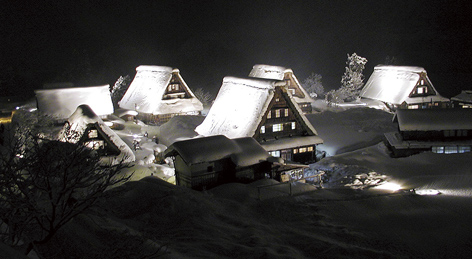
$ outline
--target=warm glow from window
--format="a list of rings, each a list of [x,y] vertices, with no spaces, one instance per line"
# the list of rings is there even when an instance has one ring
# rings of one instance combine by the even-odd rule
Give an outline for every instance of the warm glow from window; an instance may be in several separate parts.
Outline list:
[[[279,118],[281,114],[280,109],[276,109],[278,110],[275,110],[275,117],[278,118]]]
[[[293,149],[293,154],[297,154],[298,153],[298,149],[294,148],[296,149]]]
[[[260,133],[264,134],[265,132],[265,126],[261,126],[260,131]]]
[[[274,157],[280,157],[280,151],[270,151],[269,154]]]
[[[296,122],[291,122],[291,129],[294,130],[296,129]]]
[[[313,151],[313,147],[311,146],[307,148],[308,153],[309,152],[312,152]]]
[[[288,117],[288,112],[289,110],[288,109],[284,109],[284,116],[287,117]]]
[[[283,124],[275,124],[271,127],[273,128],[273,132],[278,132],[283,130]]]
[[[307,148],[305,147],[301,148],[300,147],[299,152],[302,153],[307,152]]]
[[[271,112],[272,112],[270,109],[267,115],[267,119],[270,119],[271,117]]]
[[[96,129],[92,129],[94,130],[90,130],[88,134],[88,137],[91,138],[96,138],[98,137],[98,133]]]

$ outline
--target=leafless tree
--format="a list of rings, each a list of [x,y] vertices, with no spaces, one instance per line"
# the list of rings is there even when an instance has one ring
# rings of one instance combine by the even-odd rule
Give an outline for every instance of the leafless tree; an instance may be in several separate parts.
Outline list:
[[[206,91],[202,88],[197,88],[194,93],[195,97],[201,101],[204,106],[206,106],[210,104],[213,98],[210,92]]]
[[[130,176],[120,176],[120,170],[127,166],[122,163],[111,166],[104,166],[99,163],[100,158],[97,153],[81,145],[48,140],[43,138],[34,130],[34,126],[27,127],[18,125],[14,131],[14,137],[0,147],[0,233],[1,241],[11,246],[22,246],[27,254],[37,245],[46,243],[56,234],[59,229],[76,216],[90,207],[101,197],[108,188],[129,180]]]

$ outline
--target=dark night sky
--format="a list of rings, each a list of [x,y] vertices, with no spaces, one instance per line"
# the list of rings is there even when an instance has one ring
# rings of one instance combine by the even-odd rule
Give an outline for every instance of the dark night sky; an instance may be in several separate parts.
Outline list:
[[[299,79],[303,80],[312,72],[322,74],[325,88],[337,88],[344,70],[347,53],[355,52],[369,60],[365,73],[367,79],[376,65],[384,62],[387,56],[395,58],[398,65],[422,66],[426,69],[433,83],[442,95],[449,97],[459,93],[460,89],[472,89],[467,80],[472,74],[472,2],[468,1],[244,1],[192,1],[186,0],[136,1],[39,1],[7,0],[0,10],[0,80],[3,94],[38,88],[45,82],[71,80],[77,85],[111,84],[121,75],[134,76],[136,66],[143,64],[177,67],[191,88],[203,87],[216,93],[224,76],[247,76],[254,64],[268,64],[291,67]]]

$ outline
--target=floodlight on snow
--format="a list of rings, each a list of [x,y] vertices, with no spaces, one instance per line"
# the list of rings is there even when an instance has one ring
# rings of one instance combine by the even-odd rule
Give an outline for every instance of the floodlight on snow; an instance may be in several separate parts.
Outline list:
[[[392,182],[389,182],[385,181],[385,182],[375,187],[373,187],[374,189],[383,190],[397,191],[402,189],[402,186],[400,184]]]

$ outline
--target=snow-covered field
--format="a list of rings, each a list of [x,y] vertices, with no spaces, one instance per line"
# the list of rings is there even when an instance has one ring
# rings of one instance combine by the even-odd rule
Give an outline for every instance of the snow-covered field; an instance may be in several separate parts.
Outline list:
[[[331,178],[322,190],[303,183],[279,185],[273,180],[263,180],[246,185],[234,183],[220,186],[205,192],[195,191],[168,183],[158,178],[169,173],[161,166],[152,169],[147,162],[150,151],[158,147],[146,139],[137,155],[138,161],[136,180],[108,191],[108,196],[90,211],[76,218],[65,227],[48,248],[52,251],[51,258],[153,258],[159,255],[163,258],[469,258],[472,254],[472,226],[469,221],[472,214],[472,175],[470,163],[472,157],[471,153],[443,155],[428,152],[404,158],[391,158],[382,140],[382,133],[395,130],[390,113],[368,108],[353,108],[342,111],[328,111],[307,116],[325,142],[319,148],[327,152],[328,156],[316,164],[310,165],[310,169],[325,170]],[[174,124],[155,129],[149,128],[144,131],[163,139],[168,133],[170,140],[195,135],[192,129],[203,118],[195,117],[190,121],[181,118]],[[397,191],[363,187],[374,182],[384,187],[394,185],[404,190]],[[125,129],[121,134],[129,137],[144,132],[137,127],[133,130]],[[422,193],[433,194],[437,189],[442,195],[417,195]],[[179,137],[178,128],[186,130]],[[415,188],[416,194],[408,190]],[[357,187],[352,189],[344,185]]]

